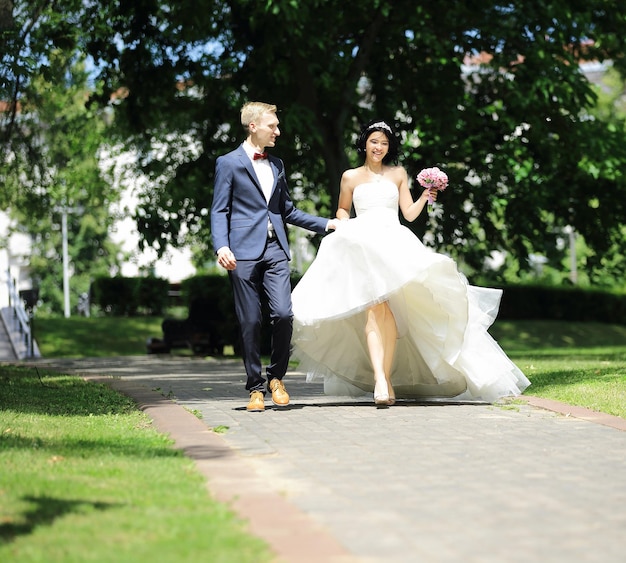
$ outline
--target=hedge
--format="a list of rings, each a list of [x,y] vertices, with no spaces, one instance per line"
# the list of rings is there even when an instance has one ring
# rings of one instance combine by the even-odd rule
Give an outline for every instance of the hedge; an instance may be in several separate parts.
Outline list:
[[[565,286],[561,287],[522,285],[505,285],[498,318],[504,320],[529,319],[547,319],[580,322],[590,321],[617,324],[626,324],[626,293]],[[169,302],[169,281],[160,278],[150,277],[126,278],[122,277],[104,278],[95,279],[91,288],[91,302],[108,315],[135,315],[139,314],[160,315],[164,313]],[[215,274],[194,276],[181,282],[182,303],[189,309],[193,302],[203,301],[213,307],[216,318],[221,318],[230,331],[237,331],[231,286],[227,276]],[[268,329],[265,325],[263,341],[268,342]],[[292,278],[292,287],[300,280],[295,274]],[[229,340],[235,337],[229,335]]]
[[[523,286],[511,285],[503,287],[503,295],[498,318],[505,320],[537,320],[541,319],[558,320],[577,322],[597,322],[613,324],[626,324],[626,294],[618,292],[571,287]]]
[[[90,290],[90,304],[97,306],[103,313],[114,316],[159,315],[163,314],[168,304],[170,283],[165,279],[154,277],[127,277],[118,276],[114,277],[99,277],[92,282]]]

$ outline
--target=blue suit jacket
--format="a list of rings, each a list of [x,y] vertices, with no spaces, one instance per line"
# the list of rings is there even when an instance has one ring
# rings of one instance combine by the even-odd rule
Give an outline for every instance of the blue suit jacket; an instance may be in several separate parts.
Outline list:
[[[328,220],[308,214],[297,209],[294,205],[289,194],[283,161],[269,154],[269,162],[274,174],[274,184],[269,202],[267,202],[249,157],[241,144],[237,149],[220,157],[216,160],[214,195],[211,211],[211,228],[214,251],[225,246],[230,248],[237,260],[255,260],[261,257],[266,247],[268,218],[271,221],[279,243],[289,260],[290,255],[286,224],[292,224],[319,233],[325,233]]]

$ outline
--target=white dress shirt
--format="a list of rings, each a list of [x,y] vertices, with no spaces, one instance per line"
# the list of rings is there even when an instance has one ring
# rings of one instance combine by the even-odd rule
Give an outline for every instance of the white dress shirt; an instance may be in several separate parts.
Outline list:
[[[274,183],[274,175],[268,159],[254,159],[254,154],[257,152],[255,148],[245,141],[244,140],[243,145],[245,151],[250,158],[255,172],[260,183],[265,198],[268,203],[271,196],[272,190]],[[274,235],[273,227],[268,218],[268,234],[272,239]]]

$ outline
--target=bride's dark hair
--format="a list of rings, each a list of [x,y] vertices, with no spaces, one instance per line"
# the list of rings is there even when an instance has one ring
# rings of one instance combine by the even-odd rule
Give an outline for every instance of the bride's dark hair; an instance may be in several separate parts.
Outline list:
[[[385,134],[389,142],[389,149],[387,155],[383,158],[383,163],[386,164],[392,163],[397,164],[399,153],[399,140],[391,125],[384,121],[379,119],[375,119],[371,121],[362,129],[356,144],[357,151],[359,155],[364,156],[366,151],[365,149],[367,140],[372,132],[381,132]]]

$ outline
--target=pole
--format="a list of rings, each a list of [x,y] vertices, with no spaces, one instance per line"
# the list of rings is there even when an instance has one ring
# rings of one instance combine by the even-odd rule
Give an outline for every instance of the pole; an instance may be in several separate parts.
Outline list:
[[[570,279],[573,284],[576,285],[578,281],[577,270],[576,238],[576,233],[574,227],[571,227],[569,231],[569,239],[570,261]]]
[[[62,215],[62,238],[63,260],[63,280],[64,302],[64,314],[65,318],[70,318],[70,302],[69,279],[69,266],[68,243],[67,220],[67,210],[63,208]]]

